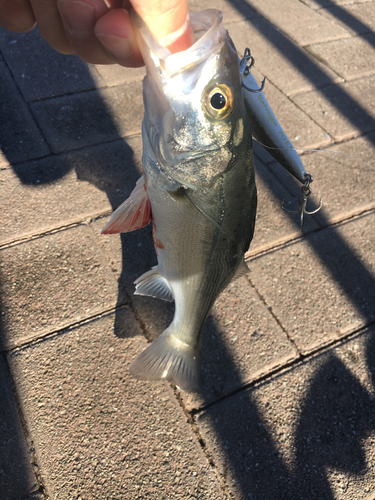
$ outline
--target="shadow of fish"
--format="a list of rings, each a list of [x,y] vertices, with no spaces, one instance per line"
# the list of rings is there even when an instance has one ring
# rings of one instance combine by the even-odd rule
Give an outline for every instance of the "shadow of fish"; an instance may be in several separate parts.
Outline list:
[[[238,56],[232,41],[223,26],[221,13],[214,9],[191,15],[191,24],[198,40],[188,50],[174,54],[157,43],[141,20],[135,16],[135,23],[139,30],[139,40],[147,70],[143,86],[145,111],[142,129],[144,174],[138,181],[133,193],[113,214],[103,233],[127,232],[143,227],[152,220],[154,242],[159,264],[136,280],[136,293],[175,301],[175,317],[163,334],[141,353],[130,366],[131,373],[139,379],[150,380],[166,379],[185,391],[195,391],[200,385],[200,357],[203,325],[211,307],[220,293],[231,281],[248,270],[243,258],[253,236],[256,211],[256,192],[251,132],[244,105]]]

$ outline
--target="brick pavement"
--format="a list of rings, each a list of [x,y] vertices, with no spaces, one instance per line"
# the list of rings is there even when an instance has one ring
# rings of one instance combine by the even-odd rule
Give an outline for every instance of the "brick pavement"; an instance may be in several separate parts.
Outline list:
[[[214,6],[220,8],[239,52],[249,45],[256,60],[254,73],[258,81],[267,76],[265,94],[296,148],[330,149],[333,153],[302,151],[304,165],[315,178],[312,208],[324,197],[323,210],[307,220],[304,235],[299,233],[298,218],[280,211],[280,199],[293,210],[299,197],[299,186],[259,145],[255,145],[259,206],[255,236],[248,255],[251,274],[231,284],[218,299],[205,325],[202,368],[205,383],[199,394],[185,395],[166,384],[140,382],[129,377],[127,367],[136,354],[161,333],[173,316],[173,306],[150,298],[133,296],[133,281],[156,262],[149,226],[128,235],[99,236],[111,212],[130,194],[141,169],[142,70],[86,65],[76,57],[59,55],[42,41],[36,30],[23,36],[0,30],[0,207],[1,302],[0,373],[0,498],[5,500],[80,499],[149,499],[370,500],[375,498],[375,200],[373,185],[375,178],[375,51],[374,46],[375,2],[346,0],[220,1],[216,3],[193,1],[192,11]]]

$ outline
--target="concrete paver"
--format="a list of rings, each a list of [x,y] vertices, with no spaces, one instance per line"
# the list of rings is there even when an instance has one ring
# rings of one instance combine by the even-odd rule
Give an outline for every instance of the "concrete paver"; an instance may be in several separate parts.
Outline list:
[[[142,80],[146,73],[145,67],[135,68],[129,68],[117,65],[94,65],[95,69],[99,74],[102,78],[108,88],[109,87],[116,86],[131,81]]]
[[[114,334],[114,314],[104,316],[94,321],[11,353],[9,359],[13,375],[22,399],[22,403],[35,445],[43,481],[50,499],[67,499],[76,498],[89,499],[200,498],[225,499],[224,495],[220,493],[215,472],[208,462],[171,391],[168,386],[141,382],[131,377],[126,367],[135,354],[147,345],[131,312],[125,307],[116,312],[121,318],[121,329]]]
[[[4,63],[0,63],[0,122],[12,125],[2,128],[1,140],[0,167],[5,166],[9,166],[9,162],[17,162],[40,157],[49,153],[49,149],[43,137],[38,129],[34,119],[26,105],[20,97],[19,92],[13,81],[9,72]]]
[[[0,339],[2,346],[12,346],[84,319],[116,305],[117,299],[117,285],[97,248],[90,228],[84,225],[80,225],[61,231],[43,236],[14,246],[6,247],[1,250],[2,268],[3,317],[5,337]]]
[[[114,87],[80,93],[32,103],[31,108],[54,153],[56,153],[118,139],[118,138],[133,135],[140,133],[143,112],[142,89],[141,82],[136,81]]]
[[[13,169],[0,171],[0,182],[7,196],[0,198],[0,210],[3,216],[0,224],[0,243],[4,244],[28,235],[36,234],[79,221],[116,208],[130,193],[133,185],[139,177],[141,165],[141,137],[135,137],[126,142],[120,139],[114,143],[101,145],[62,155],[52,155],[36,161],[19,164]]]
[[[251,19],[260,15],[257,12],[244,2],[240,0],[232,0],[229,2],[225,0],[216,0],[214,7],[210,0],[190,0],[189,3],[189,12],[199,12],[206,9],[210,9],[214,8],[220,10],[223,15],[223,20],[225,24],[244,20],[245,19]]]
[[[303,0],[303,2],[311,8],[314,9],[318,9],[330,7],[333,5],[345,6],[350,5],[354,3],[353,0]],[[374,0],[355,0],[355,3],[359,4],[372,2]]]
[[[272,498],[311,500],[318,498],[325,499],[368,500],[374,492],[375,472],[374,430],[375,426],[375,390],[372,377],[374,373],[375,331],[374,327],[337,348],[329,350],[239,394],[211,407],[197,416],[197,425],[222,475],[226,479],[234,499],[245,499],[268,500]]]
[[[333,40],[348,37],[347,31],[322,15],[318,12],[311,12],[311,9],[298,0],[278,0],[277,9],[274,8],[273,0],[251,0],[250,3],[259,13],[300,45],[303,46],[321,41]]]
[[[23,96],[27,102],[70,93],[89,90],[102,86],[104,82],[95,70],[90,72],[88,65],[74,55],[62,55],[45,43],[37,29],[25,34],[12,33],[2,29],[0,33],[0,49],[9,68]]]
[[[229,285],[217,300],[204,327],[204,332],[202,352],[202,375],[204,384],[198,394],[182,395],[188,409],[199,408],[223,397],[249,383],[298,358],[299,354],[295,348],[250,285],[244,276]]]
[[[0,401],[0,497],[4,499],[13,498],[18,498],[22,496],[30,495],[39,488],[32,464],[32,457],[27,443],[25,439],[14,399],[11,383],[3,357],[1,355],[0,360],[0,382],[1,386]]]
[[[332,146],[321,151],[317,151],[303,155],[302,159],[306,170],[313,176],[312,193],[308,201],[307,210],[314,210],[319,206],[319,202],[322,197],[322,208],[317,214],[305,217],[305,232],[313,230],[320,226],[326,226],[366,212],[375,208],[375,195],[370,186],[375,175],[374,154],[374,145],[375,135],[372,133],[365,136]],[[301,198],[301,191],[300,184],[293,179],[278,163],[274,162],[269,164],[268,168],[285,188],[281,195],[276,194],[277,199],[285,196],[284,206],[288,209],[296,209]],[[292,222],[298,227],[300,214],[292,215],[287,214],[288,223]],[[272,229],[273,209],[271,209],[270,217],[271,221],[267,227],[268,232]],[[275,214],[280,213],[280,205],[275,202]],[[264,211],[266,215],[269,209],[265,200]],[[291,238],[286,227],[283,233]],[[291,192],[292,196],[288,198],[287,192]]]
[[[375,178],[374,152],[375,133],[368,135],[330,147],[326,150],[331,152],[316,152],[304,156],[303,159],[306,170],[314,176],[312,201],[317,207],[321,196],[323,197],[323,209],[313,217],[324,226],[339,221],[375,208],[375,192],[369,187]],[[270,167],[280,173],[281,168],[275,165]]]
[[[375,4],[372,2],[368,2],[364,3],[356,3],[345,5],[345,7],[337,6],[319,10],[320,13],[343,27],[347,31],[353,35],[367,33],[375,30]]]
[[[262,18],[256,18],[246,22],[235,23],[227,27],[238,51],[242,54],[245,47],[250,47],[255,60],[256,68],[262,73],[287,96],[299,92],[310,90],[340,81],[341,77],[291,40],[269,22]]]
[[[320,91],[313,91],[302,93],[292,96],[292,100],[321,126],[330,136],[336,140],[341,140],[375,130],[375,103],[369,102],[368,97],[372,92],[375,85],[375,75],[364,78],[326,87]]]
[[[251,280],[302,353],[307,353],[338,338],[367,325],[375,320],[375,288],[374,284],[375,248],[375,235],[372,229],[375,218],[375,212],[334,227],[329,228],[308,236],[303,240],[286,246],[278,251],[251,260]],[[320,313],[323,308],[326,314]]]
[[[357,37],[351,37],[333,41],[310,45],[308,48],[309,52],[324,62],[329,67],[342,77],[346,79],[352,79],[374,74],[375,70],[372,62],[373,58],[373,48],[375,44],[375,33],[370,33]]]

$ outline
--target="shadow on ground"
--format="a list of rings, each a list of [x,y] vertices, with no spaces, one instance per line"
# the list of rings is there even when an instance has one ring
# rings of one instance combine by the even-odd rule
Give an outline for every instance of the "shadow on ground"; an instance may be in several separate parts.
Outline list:
[[[278,452],[276,441],[263,424],[263,416],[249,397],[242,397],[238,405],[228,405],[227,418],[212,424],[219,440],[227,442],[226,461],[236,480],[238,490],[242,498],[252,498],[256,500],[273,498],[288,499],[312,499],[333,500],[334,496],[326,478],[325,469],[330,466],[346,473],[361,474],[367,470],[362,444],[363,438],[375,429],[375,409],[373,400],[338,357],[331,353],[314,375],[302,404],[302,411],[293,437],[295,460],[295,468],[290,470]],[[363,310],[363,295],[369,290],[375,291],[375,280],[346,242],[342,240],[334,228],[330,227],[325,230],[325,239],[334,243],[345,257],[346,267],[337,266],[335,253],[317,246],[313,246],[317,256],[331,272],[333,277],[362,315],[366,316],[368,323],[373,322],[373,310]],[[105,192],[114,209],[125,198],[124,194],[132,189],[138,176],[132,157],[132,149],[128,147],[125,161],[111,171],[107,168],[104,159],[100,164],[99,171],[90,172],[90,165],[81,165],[77,174],[80,179],[86,180]],[[16,162],[13,167],[22,182],[28,185],[47,184],[65,176],[73,166],[67,163],[49,171],[38,172],[21,170]],[[137,235],[122,235],[123,255],[123,278],[130,274],[131,256],[137,261],[138,249]],[[167,323],[174,311],[157,301],[138,299],[135,303],[139,318],[148,313],[148,308],[154,308],[153,314],[163,314]],[[375,375],[375,333],[371,333],[367,345],[367,368]],[[274,49],[291,55],[291,63],[296,50],[303,58],[303,52],[281,33],[282,44]],[[225,365],[229,366],[240,384],[240,379],[226,346],[221,346]],[[124,188],[121,184],[123,178],[120,172],[122,168],[128,169],[134,182]],[[155,255],[150,253],[148,262],[138,262],[140,272],[145,272],[154,261]],[[358,105],[342,89],[338,89],[339,101]],[[152,245],[150,231],[146,230],[141,235],[151,252]],[[101,113],[109,123],[112,119],[106,105],[103,101]],[[205,328],[220,330],[211,316]],[[362,284],[362,294],[353,285],[359,276]],[[268,180],[267,185],[271,191],[276,190],[276,183]],[[8,460],[1,447],[0,464]],[[19,469],[13,480],[22,481]],[[368,120],[375,130],[374,119],[368,115]],[[127,279],[120,279],[120,287],[128,283]],[[309,244],[314,245],[315,238],[308,237]],[[3,142],[3,151],[10,150]],[[210,364],[210,355],[203,363]],[[316,67],[314,71],[319,74],[320,69]],[[339,109],[345,113],[345,106]],[[9,126],[2,121],[2,127]],[[18,442],[22,443],[22,434]],[[91,78],[88,72],[86,78]],[[110,178],[111,182],[104,182]]]

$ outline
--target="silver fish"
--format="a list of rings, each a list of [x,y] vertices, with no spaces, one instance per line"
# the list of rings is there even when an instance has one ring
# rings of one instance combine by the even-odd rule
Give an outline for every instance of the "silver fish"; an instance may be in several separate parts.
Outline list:
[[[201,35],[192,47],[185,51],[173,54],[157,43],[141,20],[135,16],[135,23],[139,30],[140,43],[147,70],[143,85],[145,112],[142,128],[144,173],[131,195],[113,214],[103,233],[125,232],[142,227],[152,220],[155,247],[159,264],[136,280],[136,293],[175,301],[175,316],[169,327],[133,361],[129,369],[133,375],[142,380],[168,380],[186,392],[197,390],[201,380],[200,365],[203,324],[214,302],[230,281],[248,271],[244,258],[253,236],[256,210],[256,192],[251,132],[247,119],[241,85],[241,77],[237,52],[223,24],[221,12],[214,10],[207,10],[189,17],[196,36]]]

